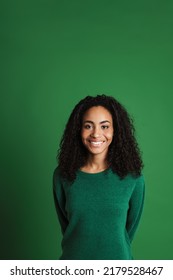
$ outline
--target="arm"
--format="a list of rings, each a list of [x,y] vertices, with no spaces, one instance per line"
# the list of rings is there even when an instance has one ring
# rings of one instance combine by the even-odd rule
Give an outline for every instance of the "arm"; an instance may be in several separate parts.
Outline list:
[[[128,210],[126,226],[127,232],[129,236],[130,242],[132,242],[134,236],[140,220],[143,208],[145,191],[145,184],[143,176],[139,176],[141,177],[137,178],[136,184],[130,199],[129,204],[129,210]]]
[[[62,188],[62,184],[60,180],[60,176],[57,168],[56,168],[53,174],[53,193],[55,206],[58,218],[61,227],[61,231],[63,235],[65,231],[68,224],[68,221],[66,216],[65,207],[65,196],[64,192]]]

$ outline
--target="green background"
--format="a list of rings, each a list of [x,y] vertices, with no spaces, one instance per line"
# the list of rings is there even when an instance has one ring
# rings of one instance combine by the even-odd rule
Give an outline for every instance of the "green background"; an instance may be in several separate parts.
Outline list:
[[[143,1],[113,0],[81,0],[65,1],[53,0],[42,1],[24,0],[7,1],[3,0],[0,8],[1,28],[1,108],[0,112],[1,126],[1,202],[1,259],[57,259],[60,254],[60,248],[61,234],[54,206],[52,191],[52,174],[56,164],[56,155],[59,143],[65,124],[74,105],[83,97],[103,93],[114,96],[124,105],[135,120],[136,134],[142,151],[145,165],[144,172],[146,183],[146,195],[144,211],[140,225],[133,244],[134,259],[173,259],[173,203],[172,198],[173,194],[172,173],[173,159],[172,152],[173,134],[172,130],[173,78],[173,1],[147,0]]]

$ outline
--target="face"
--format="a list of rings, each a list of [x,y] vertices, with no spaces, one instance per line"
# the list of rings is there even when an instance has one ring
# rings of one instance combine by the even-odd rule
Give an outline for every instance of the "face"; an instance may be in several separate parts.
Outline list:
[[[104,156],[104,158],[107,154],[110,143],[111,144],[113,137],[113,122],[111,113],[108,110],[101,106],[94,106],[85,112],[83,118],[81,136],[83,144],[87,149],[90,154],[95,155],[100,154]]]

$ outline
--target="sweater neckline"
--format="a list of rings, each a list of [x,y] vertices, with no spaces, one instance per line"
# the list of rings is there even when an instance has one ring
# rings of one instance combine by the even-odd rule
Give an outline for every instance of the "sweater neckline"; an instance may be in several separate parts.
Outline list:
[[[110,168],[109,168],[105,169],[105,170],[94,173],[91,173],[83,171],[79,169],[78,172],[80,174],[84,176],[92,176],[92,177],[101,175],[106,173],[109,172]]]

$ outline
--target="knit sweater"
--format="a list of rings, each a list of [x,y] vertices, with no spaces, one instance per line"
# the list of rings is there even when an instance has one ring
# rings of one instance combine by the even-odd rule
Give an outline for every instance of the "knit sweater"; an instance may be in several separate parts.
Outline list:
[[[62,232],[63,237],[62,242],[62,253],[59,260],[126,260],[133,259],[131,251],[131,244],[140,219],[143,207],[145,187],[143,175],[135,177],[129,174],[124,179],[120,179],[120,177],[110,169],[97,173],[87,173],[79,170],[76,175],[76,179],[72,184],[65,180],[60,176],[58,168],[56,168],[53,175],[53,182],[54,198],[56,209]]]

